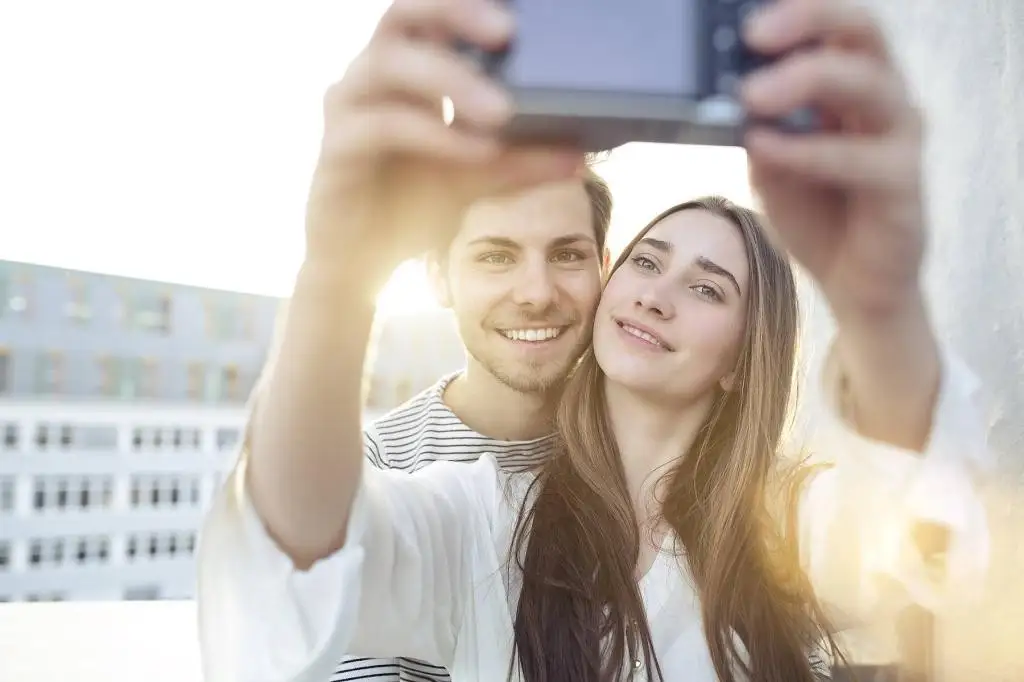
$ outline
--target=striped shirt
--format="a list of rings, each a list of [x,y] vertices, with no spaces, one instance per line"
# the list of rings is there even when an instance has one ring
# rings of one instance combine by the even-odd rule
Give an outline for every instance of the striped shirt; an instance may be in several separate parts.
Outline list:
[[[526,441],[503,441],[492,439],[473,430],[461,421],[445,403],[443,398],[446,388],[459,372],[446,376],[432,386],[369,425],[363,433],[367,457],[375,466],[413,472],[435,461],[474,462],[484,453],[493,454],[502,469],[516,471],[531,468],[549,455],[554,444],[554,435]],[[447,682],[450,678],[443,667],[409,658],[375,659],[353,656],[343,660],[331,678],[331,682]]]

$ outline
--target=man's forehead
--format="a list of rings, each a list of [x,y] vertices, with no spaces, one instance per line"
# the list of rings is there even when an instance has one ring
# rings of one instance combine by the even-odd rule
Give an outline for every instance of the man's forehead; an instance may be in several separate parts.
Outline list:
[[[505,197],[482,200],[470,208],[455,242],[464,245],[482,240],[493,239],[531,245],[536,245],[562,242],[571,237],[593,240],[592,214],[588,196],[580,180],[553,183]]]

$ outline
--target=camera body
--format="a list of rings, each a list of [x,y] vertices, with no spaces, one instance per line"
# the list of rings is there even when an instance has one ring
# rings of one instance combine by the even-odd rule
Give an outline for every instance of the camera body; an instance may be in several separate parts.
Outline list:
[[[505,0],[516,17],[516,34],[503,51],[466,50],[486,72],[511,92],[517,111],[503,133],[507,140],[518,142],[564,142],[578,145],[586,151],[604,151],[632,141],[708,145],[741,146],[743,130],[749,123],[736,94],[740,78],[770,61],[746,48],[741,37],[741,26],[748,13],[770,0]],[[783,120],[759,122],[795,132],[813,130],[817,123],[812,111],[799,111]]]

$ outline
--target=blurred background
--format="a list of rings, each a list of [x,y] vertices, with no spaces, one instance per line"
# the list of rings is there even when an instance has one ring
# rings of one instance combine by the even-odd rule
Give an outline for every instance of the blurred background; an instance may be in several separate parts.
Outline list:
[[[267,355],[276,316],[302,259],[305,192],[319,144],[321,94],[363,45],[387,2],[311,0],[296,3],[182,2],[158,5],[107,0],[27,3],[0,3],[0,499],[0,608],[0,680],[171,680],[198,681],[194,626],[194,550],[199,522],[233,456],[245,418],[244,403]],[[982,613],[940,614],[940,679],[1024,680],[1024,584],[1024,286],[1019,265],[1024,259],[1024,4],[1017,0],[978,0],[951,13],[925,0],[876,3],[931,120],[928,174],[934,226],[927,284],[940,333],[981,375],[991,394],[990,435],[999,460],[1000,481],[989,493],[996,541],[992,592]],[[461,347],[450,318],[430,297],[421,263],[403,264],[380,295],[372,361],[367,368],[367,418],[376,417],[463,364]],[[616,205],[609,243],[614,252],[665,205],[710,191],[752,205],[743,152],[737,149],[628,145],[597,168],[613,187]],[[812,292],[804,291],[805,353],[815,354],[831,331],[828,313]]]

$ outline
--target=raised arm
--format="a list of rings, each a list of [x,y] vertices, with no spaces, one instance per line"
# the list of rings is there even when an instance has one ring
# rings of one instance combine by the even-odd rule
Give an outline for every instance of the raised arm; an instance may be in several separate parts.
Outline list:
[[[258,515],[272,537],[299,567],[307,568],[344,544],[348,513],[358,485],[361,463],[361,377],[373,314],[373,297],[400,261],[417,255],[458,227],[466,204],[489,193],[572,175],[580,161],[576,152],[554,149],[509,150],[499,145],[494,132],[510,114],[505,94],[451,48],[457,40],[492,48],[508,40],[512,26],[506,10],[492,0],[396,0],[384,15],[366,49],[354,61],[342,80],[329,88],[324,103],[324,137],[307,205],[306,232],[307,249],[272,362],[268,366],[252,416],[245,482]],[[454,102],[460,124],[447,126],[440,105],[446,95]]]
[[[918,450],[880,440],[860,431],[847,406],[855,399],[848,394],[844,401],[840,362],[835,354],[824,375],[827,405],[815,429],[811,449],[831,465],[811,474],[798,508],[799,542],[803,563],[819,599],[828,605],[842,628],[890,618],[904,605],[912,601],[935,611],[950,603],[968,603],[977,598],[985,582],[989,561],[989,528],[979,488],[990,468],[978,382],[968,368],[950,351],[939,351],[938,384],[924,422],[930,425]],[[940,528],[946,542],[941,563],[932,562],[919,537],[924,528]]]
[[[768,54],[790,54],[746,79],[740,91],[752,119],[768,119],[809,107],[820,113],[821,130],[800,136],[755,126],[745,136],[752,184],[781,242],[814,279],[827,300],[838,327],[827,396],[833,401],[814,451],[837,464],[814,479],[801,511],[805,557],[821,596],[863,611],[878,583],[872,576],[884,574],[912,592],[916,601],[936,600],[981,579],[987,556],[987,530],[976,486],[987,462],[982,417],[975,401],[973,377],[941,350],[927,313],[920,271],[928,235],[922,172],[924,125],[877,19],[854,0],[779,0],[763,6],[747,24],[745,39],[753,49]],[[912,535],[916,520],[942,522],[951,532],[949,576],[924,580]]]

